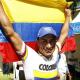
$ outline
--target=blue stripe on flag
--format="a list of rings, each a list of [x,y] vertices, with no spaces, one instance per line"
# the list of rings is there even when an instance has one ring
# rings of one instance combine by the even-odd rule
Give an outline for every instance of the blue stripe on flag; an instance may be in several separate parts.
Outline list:
[[[59,35],[63,24],[61,23],[13,23],[14,30],[18,33],[19,33],[19,34],[24,41],[27,42],[35,41],[37,37],[38,29],[39,31],[40,27],[45,26],[52,26],[57,32],[58,37]],[[0,31],[0,42],[6,42],[7,41],[3,34],[1,30]],[[73,31],[71,27],[70,26],[69,36],[73,35]]]

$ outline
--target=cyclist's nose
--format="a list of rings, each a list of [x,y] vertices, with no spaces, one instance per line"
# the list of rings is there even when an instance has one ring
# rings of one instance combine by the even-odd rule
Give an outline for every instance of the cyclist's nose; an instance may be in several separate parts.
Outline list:
[[[47,43],[46,46],[46,48],[51,48],[53,46],[49,43]]]

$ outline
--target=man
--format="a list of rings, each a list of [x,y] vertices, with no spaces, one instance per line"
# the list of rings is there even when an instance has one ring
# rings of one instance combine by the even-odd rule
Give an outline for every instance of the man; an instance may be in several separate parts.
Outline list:
[[[68,34],[69,27],[69,23],[71,14],[71,11],[69,9],[65,9],[66,16],[65,16],[66,18],[63,26],[61,32],[61,34],[58,40],[57,39],[57,35],[55,30],[51,27],[43,27],[39,30],[37,38],[37,41],[39,49],[38,52],[35,52],[33,49],[26,45],[25,44],[16,32],[14,32],[12,25],[11,25],[9,20],[3,9],[1,2],[0,3],[0,22],[2,26],[3,30],[7,37],[9,37],[9,38],[11,41],[17,53],[23,61],[23,64],[25,75],[26,80],[44,80],[42,79],[47,80],[45,79],[50,80],[57,80],[58,71],[57,68],[57,63],[59,58],[59,54],[58,54],[64,41]]]

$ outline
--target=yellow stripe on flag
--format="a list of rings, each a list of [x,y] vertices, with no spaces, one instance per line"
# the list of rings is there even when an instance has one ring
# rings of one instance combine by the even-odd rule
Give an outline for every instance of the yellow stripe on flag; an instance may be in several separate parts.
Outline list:
[[[2,3],[4,3],[3,6],[4,4],[5,11],[8,11],[6,12],[12,22],[36,22],[41,23],[39,22],[44,23],[44,22],[47,23],[53,23],[51,22],[56,23],[63,23],[65,19],[64,14],[63,12],[56,8],[52,8],[40,6],[35,5],[27,3],[21,2],[23,1],[15,0],[2,0]]]
[[[9,9],[7,4],[6,4],[5,0],[1,0],[3,7],[10,21],[13,21],[13,19]]]
[[[62,10],[69,4],[65,1],[67,0],[20,0],[18,1],[22,1],[34,4],[41,6],[44,6],[53,8],[57,8]]]

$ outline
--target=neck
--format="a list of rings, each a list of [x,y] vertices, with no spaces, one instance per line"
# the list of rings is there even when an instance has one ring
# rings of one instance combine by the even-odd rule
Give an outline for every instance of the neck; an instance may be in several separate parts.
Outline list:
[[[51,60],[53,56],[54,55],[49,56],[45,56],[39,51],[38,50],[38,54],[44,58],[44,59]]]

